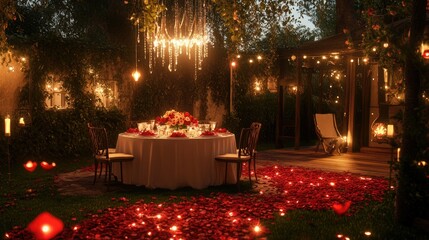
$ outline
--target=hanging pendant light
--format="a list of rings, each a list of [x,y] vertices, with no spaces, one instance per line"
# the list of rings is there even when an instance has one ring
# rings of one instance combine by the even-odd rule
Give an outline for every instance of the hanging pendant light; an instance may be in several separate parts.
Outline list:
[[[133,79],[137,82],[141,76],[141,74],[138,70],[138,43],[140,42],[139,35],[139,20],[137,23],[136,34],[135,51],[135,70],[132,74]]]

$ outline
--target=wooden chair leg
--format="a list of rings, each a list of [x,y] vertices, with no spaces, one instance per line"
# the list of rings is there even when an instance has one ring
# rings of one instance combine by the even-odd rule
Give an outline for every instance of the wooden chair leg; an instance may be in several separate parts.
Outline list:
[[[112,167],[112,163],[109,162],[109,163],[105,165],[108,165],[108,183],[106,184],[110,185],[111,181]]]
[[[95,161],[94,166],[94,176],[93,185],[94,185],[96,181],[97,175],[98,162]]]
[[[225,166],[225,177],[224,184],[227,184],[227,168],[228,164],[226,161]]]
[[[253,163],[254,171],[255,181],[257,182],[258,181],[256,171],[256,154],[255,152],[253,159]]]
[[[242,164],[243,163],[239,162],[237,164],[237,181],[236,183],[238,191],[240,191],[240,180],[241,174],[240,174],[241,172],[241,168]]]
[[[121,179],[121,183],[123,183],[123,179],[122,168],[122,162],[120,162],[120,173],[121,177],[120,175]]]
[[[250,185],[252,185],[251,174],[251,160],[250,160],[247,165],[248,165],[248,171],[249,177]]]

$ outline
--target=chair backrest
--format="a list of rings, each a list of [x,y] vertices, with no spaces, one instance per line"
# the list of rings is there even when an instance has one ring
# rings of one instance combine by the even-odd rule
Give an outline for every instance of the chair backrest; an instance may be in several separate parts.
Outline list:
[[[100,156],[104,155],[108,158],[109,153],[108,148],[109,147],[108,142],[107,132],[105,128],[94,127],[88,126],[89,130],[89,132],[92,144],[93,155],[96,156]]]
[[[314,121],[316,129],[316,133],[322,138],[332,138],[341,137],[341,135],[338,130],[337,127],[335,115],[332,113],[322,114],[316,113],[314,116]]]
[[[253,122],[250,127],[252,130],[253,128],[254,134],[253,136],[254,146],[255,144],[254,149],[256,149],[257,143],[259,138],[259,134],[261,129],[262,124],[258,122]]]
[[[253,140],[254,132],[252,128],[242,128],[241,131],[240,136],[238,149],[239,149],[238,155],[241,156],[250,156],[253,154],[254,148],[254,144]]]

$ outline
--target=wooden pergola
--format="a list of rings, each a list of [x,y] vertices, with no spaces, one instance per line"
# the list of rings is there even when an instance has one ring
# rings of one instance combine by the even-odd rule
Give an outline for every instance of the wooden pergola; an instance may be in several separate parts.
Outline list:
[[[338,34],[328,38],[302,45],[297,48],[279,50],[280,74],[280,79],[278,89],[279,98],[278,105],[278,113],[276,131],[276,144],[280,149],[283,145],[283,139],[293,139],[295,148],[298,149],[301,143],[303,126],[307,129],[314,129],[312,114],[322,111],[323,92],[320,88],[317,95],[318,103],[315,109],[308,109],[304,113],[302,107],[303,100],[308,101],[313,101],[310,99],[304,100],[303,97],[305,92],[307,97],[313,95],[312,91],[316,79],[318,86],[321,87],[324,80],[323,74],[327,74],[325,70],[329,68],[329,63],[333,66],[341,61],[342,66],[345,71],[345,77],[342,79],[344,87],[344,98],[341,102],[344,112],[336,118],[342,122],[340,130],[342,134],[347,136],[348,142],[348,149],[355,151],[359,151],[361,146],[368,146],[370,111],[369,109],[371,90],[370,75],[368,74],[371,65],[364,56],[361,49],[350,48],[344,43],[348,40],[346,34]],[[286,121],[284,114],[285,107],[283,103],[284,94],[292,87],[295,92],[294,121]],[[325,61],[325,69],[321,69],[321,61]],[[359,38],[360,32],[353,35]],[[356,84],[360,85],[359,90]]]

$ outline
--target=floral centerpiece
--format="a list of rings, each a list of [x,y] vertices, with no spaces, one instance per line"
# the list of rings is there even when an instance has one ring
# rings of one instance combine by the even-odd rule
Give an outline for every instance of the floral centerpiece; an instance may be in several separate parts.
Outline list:
[[[198,124],[198,122],[197,118],[193,117],[189,112],[179,112],[174,110],[165,111],[164,115],[160,116],[156,118],[156,123],[160,125],[166,125],[170,127],[170,128],[181,129],[187,128],[188,125],[194,125]]]

